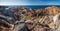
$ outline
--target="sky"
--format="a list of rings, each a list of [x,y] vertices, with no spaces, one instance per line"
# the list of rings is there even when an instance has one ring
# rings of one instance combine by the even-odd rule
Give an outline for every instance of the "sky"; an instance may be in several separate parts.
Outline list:
[[[60,5],[60,0],[0,0],[0,5]]]

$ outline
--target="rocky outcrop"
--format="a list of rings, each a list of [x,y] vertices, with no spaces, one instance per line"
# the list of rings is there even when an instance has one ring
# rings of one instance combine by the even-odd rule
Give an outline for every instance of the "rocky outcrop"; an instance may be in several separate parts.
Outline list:
[[[41,9],[33,10],[30,8],[30,9],[26,8],[23,7],[18,10],[18,12],[15,13],[13,13],[14,11],[13,11],[10,9],[11,11],[7,11],[7,14],[5,13],[5,14],[1,10],[0,12],[2,12],[0,15],[0,19],[3,19],[0,21],[0,30],[3,30],[4,31],[5,30],[5,31],[10,31],[12,29],[12,27],[14,27],[13,31],[18,31],[21,30],[21,29],[25,31],[27,31],[25,30],[26,27],[25,26],[27,24],[28,28],[30,28],[31,29],[33,26],[32,26],[34,24],[35,25],[34,28],[36,28],[35,30],[37,31],[45,31],[45,30],[50,30],[50,27],[52,29],[54,28],[53,17],[52,15],[56,15],[56,14],[60,13],[60,9],[54,6],[51,6],[52,7],[40,8]],[[16,26],[13,26],[9,24],[12,24]],[[3,13],[4,15],[1,15]],[[18,18],[15,20],[15,18]],[[21,22],[21,21],[24,21],[24,22]],[[29,21],[26,23],[26,21]],[[37,24],[39,22],[40,24]],[[31,25],[31,23],[34,23]],[[15,16],[15,14],[17,15]],[[2,20],[4,20],[3,22]],[[4,21],[6,21],[5,23]],[[33,22],[30,22],[33,21]],[[4,11],[4,12],[6,12]],[[13,18],[13,17],[15,17]],[[12,11],[12,12],[11,11]],[[7,14],[8,14],[8,15]],[[36,25],[35,24],[36,24]],[[1,26],[2,26],[2,27]],[[10,29],[11,28],[11,29]],[[22,28],[23,28],[23,29]],[[37,30],[36,30],[37,29]]]
[[[46,14],[51,15],[56,15],[57,14],[59,10],[57,9],[60,9],[54,6],[51,7],[49,7],[45,8],[46,12]]]

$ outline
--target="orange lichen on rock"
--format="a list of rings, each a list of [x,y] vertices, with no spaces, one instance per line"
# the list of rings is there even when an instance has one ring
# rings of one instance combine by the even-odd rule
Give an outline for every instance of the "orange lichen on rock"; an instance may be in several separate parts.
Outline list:
[[[47,14],[52,15],[56,15],[58,12],[58,8],[53,6],[51,7],[49,7],[45,8]]]

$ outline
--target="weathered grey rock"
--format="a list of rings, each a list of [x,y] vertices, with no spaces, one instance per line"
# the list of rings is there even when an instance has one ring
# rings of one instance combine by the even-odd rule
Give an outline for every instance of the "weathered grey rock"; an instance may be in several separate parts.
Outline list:
[[[21,22],[17,24],[16,24],[13,30],[14,31],[18,31],[22,29],[23,27],[24,29],[25,23]]]
[[[55,29],[56,31],[60,31],[60,13],[58,14],[53,17],[54,23],[55,25],[56,23]]]
[[[14,18],[8,16],[0,15],[0,19],[2,19],[9,23],[10,24],[14,24],[16,22]]]

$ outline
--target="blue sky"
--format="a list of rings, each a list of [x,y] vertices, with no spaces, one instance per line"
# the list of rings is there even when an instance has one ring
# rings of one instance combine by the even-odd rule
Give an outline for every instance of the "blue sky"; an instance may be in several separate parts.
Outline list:
[[[60,5],[60,0],[0,0],[0,5]]]

